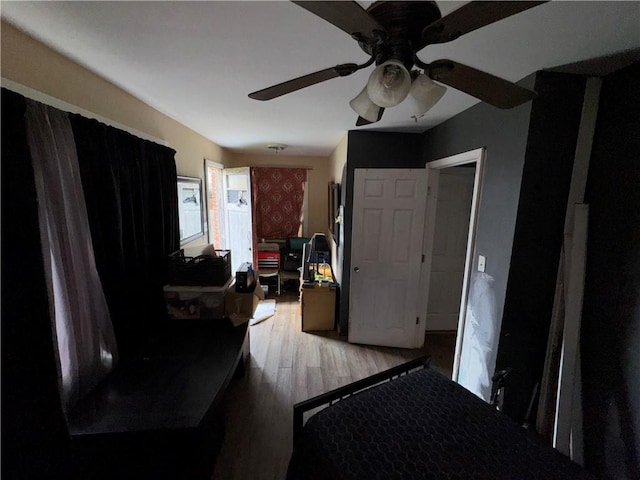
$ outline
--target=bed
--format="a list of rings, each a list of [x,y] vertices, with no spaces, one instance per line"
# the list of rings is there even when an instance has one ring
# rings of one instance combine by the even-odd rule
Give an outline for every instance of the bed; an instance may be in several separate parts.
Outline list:
[[[294,448],[289,464],[287,480],[388,479],[507,479],[511,480],[542,479],[593,479],[587,471],[544,443],[537,435],[522,428],[511,419],[428,366],[426,359],[418,359],[382,373],[301,403],[294,405]],[[326,404],[330,405],[312,415],[304,425],[305,416]]]

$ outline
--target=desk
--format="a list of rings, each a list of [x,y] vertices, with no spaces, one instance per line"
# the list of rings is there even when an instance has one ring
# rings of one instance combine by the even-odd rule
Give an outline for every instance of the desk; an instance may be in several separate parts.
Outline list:
[[[333,330],[335,327],[335,316],[337,287],[328,265],[320,268],[319,274],[330,282],[315,282],[313,286],[303,287],[301,282],[301,303],[302,331],[310,331]]]
[[[334,330],[335,324],[336,288],[317,284],[313,287],[303,288],[301,294],[302,326],[302,331]]]
[[[118,366],[108,377],[73,408],[69,415],[69,427],[78,477],[97,479],[130,478],[164,480],[210,478],[214,463],[224,435],[224,418],[220,404],[225,391],[234,374],[249,357],[249,331],[246,323],[235,328],[223,321],[182,320],[169,322],[152,335],[142,357]]]

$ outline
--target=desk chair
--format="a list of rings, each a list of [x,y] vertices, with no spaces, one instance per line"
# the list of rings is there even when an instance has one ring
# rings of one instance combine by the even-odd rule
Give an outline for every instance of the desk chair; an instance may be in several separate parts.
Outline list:
[[[258,246],[257,258],[258,262],[257,274],[259,279],[262,278],[271,278],[275,277],[277,282],[277,292],[279,296],[281,292],[280,264],[280,253],[278,244],[270,243],[260,243]]]

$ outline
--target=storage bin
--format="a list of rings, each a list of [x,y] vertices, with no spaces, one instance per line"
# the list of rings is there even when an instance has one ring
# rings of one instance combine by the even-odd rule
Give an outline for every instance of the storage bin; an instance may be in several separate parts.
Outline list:
[[[166,285],[164,288],[164,294],[168,317],[171,319],[221,319],[225,317],[225,294],[231,282],[231,278],[229,278],[226,284],[220,287],[212,286],[178,286]]]
[[[230,250],[215,250],[216,256],[210,255],[185,256],[184,249],[172,253],[169,257],[169,264],[168,281],[169,285],[192,286],[223,286],[228,282],[231,277],[231,254]]]

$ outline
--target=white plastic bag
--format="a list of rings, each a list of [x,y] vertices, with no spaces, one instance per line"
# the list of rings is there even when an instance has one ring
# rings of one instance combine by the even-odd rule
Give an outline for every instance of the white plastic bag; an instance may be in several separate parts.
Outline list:
[[[459,383],[485,401],[489,403],[491,394],[491,379],[495,366],[500,325],[497,317],[495,297],[493,289],[494,278],[485,273],[475,272],[472,278],[465,323],[458,379]]]

